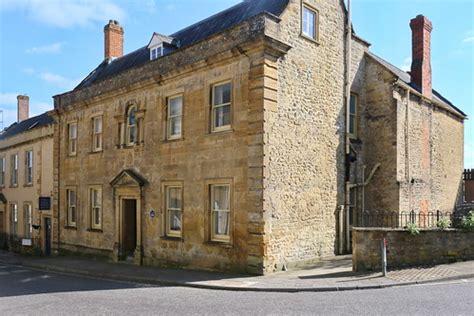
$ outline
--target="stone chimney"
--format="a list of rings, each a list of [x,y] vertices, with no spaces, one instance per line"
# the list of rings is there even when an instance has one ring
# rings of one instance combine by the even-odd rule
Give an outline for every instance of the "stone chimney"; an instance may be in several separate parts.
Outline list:
[[[431,33],[433,28],[430,20],[422,15],[418,15],[417,17],[411,20],[410,25],[412,32],[412,54],[411,77],[412,83],[414,83],[421,88],[421,92],[426,98],[431,99],[432,97],[432,81],[431,58]]]
[[[20,122],[28,119],[29,117],[29,96],[25,95],[18,95],[17,98],[17,122]]]
[[[124,32],[118,21],[114,20],[109,20],[109,22],[104,28],[104,57],[107,61],[107,59],[122,57],[123,55],[123,36]]]

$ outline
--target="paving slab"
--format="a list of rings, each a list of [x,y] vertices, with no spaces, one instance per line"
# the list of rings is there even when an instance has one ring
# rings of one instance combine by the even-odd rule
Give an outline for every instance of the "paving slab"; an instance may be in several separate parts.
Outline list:
[[[315,291],[339,291],[363,289],[372,289],[462,279],[474,278],[474,261],[461,262],[457,263],[425,267],[418,267],[389,271],[387,277],[383,277],[380,272],[354,273],[350,256],[328,258],[314,264],[298,267],[289,271],[279,272],[264,276],[253,276],[214,272],[177,269],[170,269],[109,262],[82,258],[65,256],[41,258],[35,257],[27,257],[0,251],[0,262],[37,269],[102,278],[166,286],[183,286],[212,289],[243,291],[292,292]]]

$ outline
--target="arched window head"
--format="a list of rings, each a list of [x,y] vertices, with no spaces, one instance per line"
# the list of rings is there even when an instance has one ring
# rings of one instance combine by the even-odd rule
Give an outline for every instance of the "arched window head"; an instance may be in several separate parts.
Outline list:
[[[136,143],[137,141],[137,134],[138,128],[137,130],[136,110],[136,106],[131,106],[128,108],[127,115],[127,143],[128,145],[132,145]]]

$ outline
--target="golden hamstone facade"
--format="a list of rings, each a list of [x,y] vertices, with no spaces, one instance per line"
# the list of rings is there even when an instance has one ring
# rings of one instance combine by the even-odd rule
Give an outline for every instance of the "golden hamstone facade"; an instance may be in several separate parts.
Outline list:
[[[343,252],[349,227],[343,225],[349,213],[347,198],[348,181],[358,181],[360,168],[348,164],[344,146],[346,135],[345,81],[346,39],[346,12],[342,1],[290,0],[279,17],[263,12],[202,40],[180,49],[172,38],[155,34],[151,44],[162,41],[163,46],[155,46],[148,62],[55,97],[55,182],[54,225],[59,233],[54,236],[54,248],[62,252],[84,253],[142,264],[243,272],[263,274],[280,270],[285,266]],[[366,189],[373,196],[382,196],[380,206],[403,205],[397,177],[401,175],[399,159],[402,149],[396,150],[399,119],[396,90],[393,85],[394,75],[372,60],[368,54],[369,44],[353,35],[351,52],[352,87],[359,97],[358,127],[360,134],[351,147],[361,151],[358,163],[371,168],[380,163],[380,169]],[[445,165],[456,154],[451,183],[456,181],[461,144],[462,117],[454,115],[436,121],[436,127],[445,131],[455,125],[452,155],[440,157]],[[447,205],[456,198],[450,188],[445,190]],[[379,142],[372,136],[374,128],[380,128],[383,142]],[[380,120],[374,119],[372,110],[385,112]],[[104,61],[103,67],[119,62],[120,58]],[[310,10],[306,17],[314,20],[302,22],[304,9]],[[369,197],[366,203],[376,207],[377,199]],[[381,80],[377,82],[369,75],[375,72]],[[166,54],[173,45],[179,48]],[[375,110],[379,100],[382,107]]]

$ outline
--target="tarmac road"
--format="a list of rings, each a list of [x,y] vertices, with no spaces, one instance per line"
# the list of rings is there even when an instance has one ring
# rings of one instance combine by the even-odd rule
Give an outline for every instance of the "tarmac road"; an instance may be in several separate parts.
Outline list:
[[[223,314],[248,315],[261,314],[284,315],[292,314],[347,315],[474,315],[474,281],[469,279],[446,283],[372,290],[362,290],[338,292],[304,293],[276,293],[240,292],[209,290],[180,287],[159,287],[133,283],[119,282],[32,270],[18,266],[0,264],[0,315],[86,315],[105,314],[124,315],[163,314],[167,315],[198,314]]]

